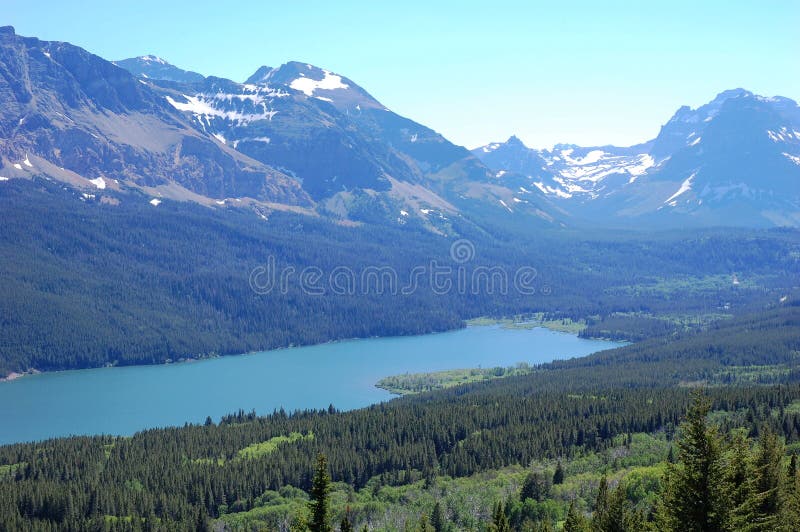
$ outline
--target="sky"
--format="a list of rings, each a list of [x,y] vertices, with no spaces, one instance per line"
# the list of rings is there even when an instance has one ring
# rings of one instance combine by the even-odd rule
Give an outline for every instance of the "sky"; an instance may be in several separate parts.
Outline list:
[[[0,25],[13,25],[19,35],[71,42],[111,61],[151,53],[187,70],[243,81],[261,65],[277,66],[291,60],[311,63],[350,78],[394,111],[435,129],[454,142],[471,148],[517,135],[530,147],[548,147],[561,142],[583,145],[630,145],[653,138],[681,104],[698,107],[725,89],[741,87],[766,96],[781,95],[800,101],[800,0],[551,1],[389,1],[240,0],[236,2],[89,0],[0,0]]]

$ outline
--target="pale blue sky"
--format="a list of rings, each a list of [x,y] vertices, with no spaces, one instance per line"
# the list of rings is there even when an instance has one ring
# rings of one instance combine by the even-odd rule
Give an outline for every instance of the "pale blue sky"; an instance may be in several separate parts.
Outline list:
[[[252,1],[222,2],[150,0],[126,1],[0,0],[0,24],[13,24],[21,35],[72,42],[110,60],[152,53],[186,69],[241,81],[263,64],[276,66],[289,60],[307,61],[351,78],[392,109],[437,130],[455,142],[472,147],[516,134],[531,146],[548,146],[557,142],[630,144],[652,138],[680,105],[700,106],[722,90],[741,86],[763,95],[781,95],[800,100],[800,0],[624,2],[611,0],[546,2],[520,1],[447,2],[406,0],[401,2],[303,1]]]

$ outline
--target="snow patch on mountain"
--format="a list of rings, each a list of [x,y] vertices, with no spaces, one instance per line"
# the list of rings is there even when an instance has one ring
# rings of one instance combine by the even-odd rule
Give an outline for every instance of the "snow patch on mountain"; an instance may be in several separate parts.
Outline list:
[[[613,174],[627,174],[631,183],[656,163],[649,154],[623,155],[610,154],[602,150],[591,150],[582,157],[573,157],[574,149],[570,148],[552,152],[542,152],[542,156],[550,168],[556,172],[563,180],[565,186],[569,185],[574,189],[569,192],[588,192],[594,187],[585,183],[597,184],[606,177]],[[578,183],[583,183],[579,187]]]
[[[155,63],[163,65],[168,65],[169,63],[163,59],[154,55],[144,55],[146,56],[141,56],[137,58],[145,62],[151,63]]]
[[[782,156],[783,155],[792,162],[797,165],[800,165],[800,157],[792,155],[788,153],[784,152],[782,152]]]
[[[668,204],[674,207],[676,202],[674,200],[683,194],[691,189],[692,182],[696,175],[696,172],[694,172],[685,180],[683,182],[678,190],[663,203]]]
[[[767,130],[766,132],[769,138],[774,142],[786,142],[794,140],[800,140],[800,131],[792,130],[791,131],[786,127],[781,127],[779,131],[775,131]]]
[[[169,96],[165,96],[166,100],[176,109],[194,114],[197,119],[208,119],[212,117],[219,117],[236,122],[240,125],[246,125],[251,122],[262,120],[271,120],[277,112],[269,107],[270,102],[256,95],[206,94],[201,93],[195,96],[183,95],[187,102],[179,102]],[[247,99],[253,101],[255,108],[261,107],[261,112],[253,112],[249,113],[236,110],[224,110],[214,105],[216,100],[232,100],[235,99]]]
[[[314,96],[315,90],[325,90],[348,89],[349,85],[343,83],[341,77],[323,69],[324,75],[323,80],[315,80],[307,77],[301,73],[300,77],[295,79],[289,84],[290,88],[300,91],[310,97]]]
[[[558,197],[565,198],[570,198],[574,195],[559,188],[558,188],[545,185],[543,182],[534,182],[533,184],[540,190],[544,193],[554,195]]]
[[[105,189],[106,187],[106,183],[102,177],[98,177],[98,178],[91,180],[89,180],[96,188],[101,189]]]

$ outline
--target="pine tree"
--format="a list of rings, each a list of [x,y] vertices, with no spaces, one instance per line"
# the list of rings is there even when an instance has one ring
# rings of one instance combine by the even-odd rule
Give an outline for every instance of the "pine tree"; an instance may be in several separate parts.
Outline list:
[[[545,518],[544,520],[540,521],[537,527],[537,531],[540,532],[554,532],[554,528],[553,524],[549,519]]]
[[[600,481],[598,492],[595,502],[595,508],[592,519],[591,526],[592,530],[599,532],[605,530],[609,521],[609,500],[608,485],[606,477],[604,475]]]
[[[352,532],[353,528],[352,523],[350,517],[350,508],[348,507],[345,512],[345,513],[340,522],[340,532]]]
[[[320,454],[317,459],[317,465],[311,488],[310,495],[309,507],[311,511],[311,521],[308,528],[313,532],[331,532],[332,528],[329,522],[329,507],[330,479],[327,466],[327,461],[324,455]]]
[[[494,508],[492,522],[489,529],[493,532],[510,532],[511,529],[503,506],[502,502],[498,502]]]
[[[609,490],[605,477],[602,478],[595,511],[590,528],[596,532],[638,532],[644,528],[644,520],[641,515],[634,511],[627,499],[625,488],[621,484],[614,490]]]
[[[547,481],[548,477],[544,476],[539,472],[530,472],[526,477],[523,483],[520,493],[520,501],[523,502],[527,499],[532,499],[540,502],[548,496],[550,487]]]
[[[195,519],[195,528],[194,526],[196,532],[208,532],[210,529],[208,515],[204,506],[200,506],[197,511]]]
[[[665,487],[659,517],[661,529],[687,532],[713,532],[726,530],[728,515],[728,503],[726,499],[728,491],[723,474],[720,439],[715,429],[707,426],[706,418],[711,406],[710,401],[700,393],[696,391],[685,421],[681,426],[681,434],[677,443],[678,449],[678,463],[674,465],[670,464],[665,477]]]
[[[431,514],[430,520],[430,524],[436,532],[443,532],[446,523],[444,515],[441,506],[440,502],[437,501],[435,504]]]
[[[570,505],[563,529],[564,532],[589,532],[590,529],[589,524],[585,517],[578,511],[574,499]]]
[[[561,485],[564,481],[565,473],[561,462],[559,461],[557,464],[553,477],[552,484],[555,485]]]
[[[419,522],[416,528],[415,527],[416,532],[433,532],[433,528],[429,522],[427,515],[423,514],[421,517]]]
[[[730,505],[731,510],[730,517],[730,526],[735,529],[742,528],[748,524],[752,511],[752,503],[753,481],[752,468],[750,464],[750,446],[745,436],[740,432],[735,435],[729,450],[730,457],[726,474],[727,482],[731,488]]]
[[[748,530],[759,531],[769,531],[776,530],[779,516],[782,510],[783,498],[784,471],[782,463],[784,452],[784,447],[782,442],[774,432],[766,428],[761,433],[757,452],[754,459],[754,487],[752,513],[748,518],[749,523]]]
[[[796,530],[800,521],[800,474],[797,470],[796,464],[792,465],[790,462],[789,473],[786,480],[784,502],[780,519],[780,524],[783,530],[788,532]],[[794,453],[792,461],[796,460]],[[795,474],[791,474],[793,470]]]

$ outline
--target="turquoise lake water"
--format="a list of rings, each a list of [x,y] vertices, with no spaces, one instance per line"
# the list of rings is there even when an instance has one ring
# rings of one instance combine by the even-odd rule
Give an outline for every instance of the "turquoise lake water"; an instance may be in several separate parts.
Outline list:
[[[573,335],[542,329],[505,329],[499,326],[481,326],[432,335],[354,340],[168,365],[107,368],[39,374],[0,384],[0,444],[37,440],[75,434],[106,434],[129,435],[141,429],[203,422],[209,415],[217,421],[222,415],[242,409],[265,414],[282,407],[288,411],[309,408],[325,408],[330,404],[341,410],[357,408],[390,399],[392,395],[374,386],[377,381],[388,375],[460,368],[510,366],[519,362],[538,363],[584,355],[621,345],[613,342],[581,339]]]

